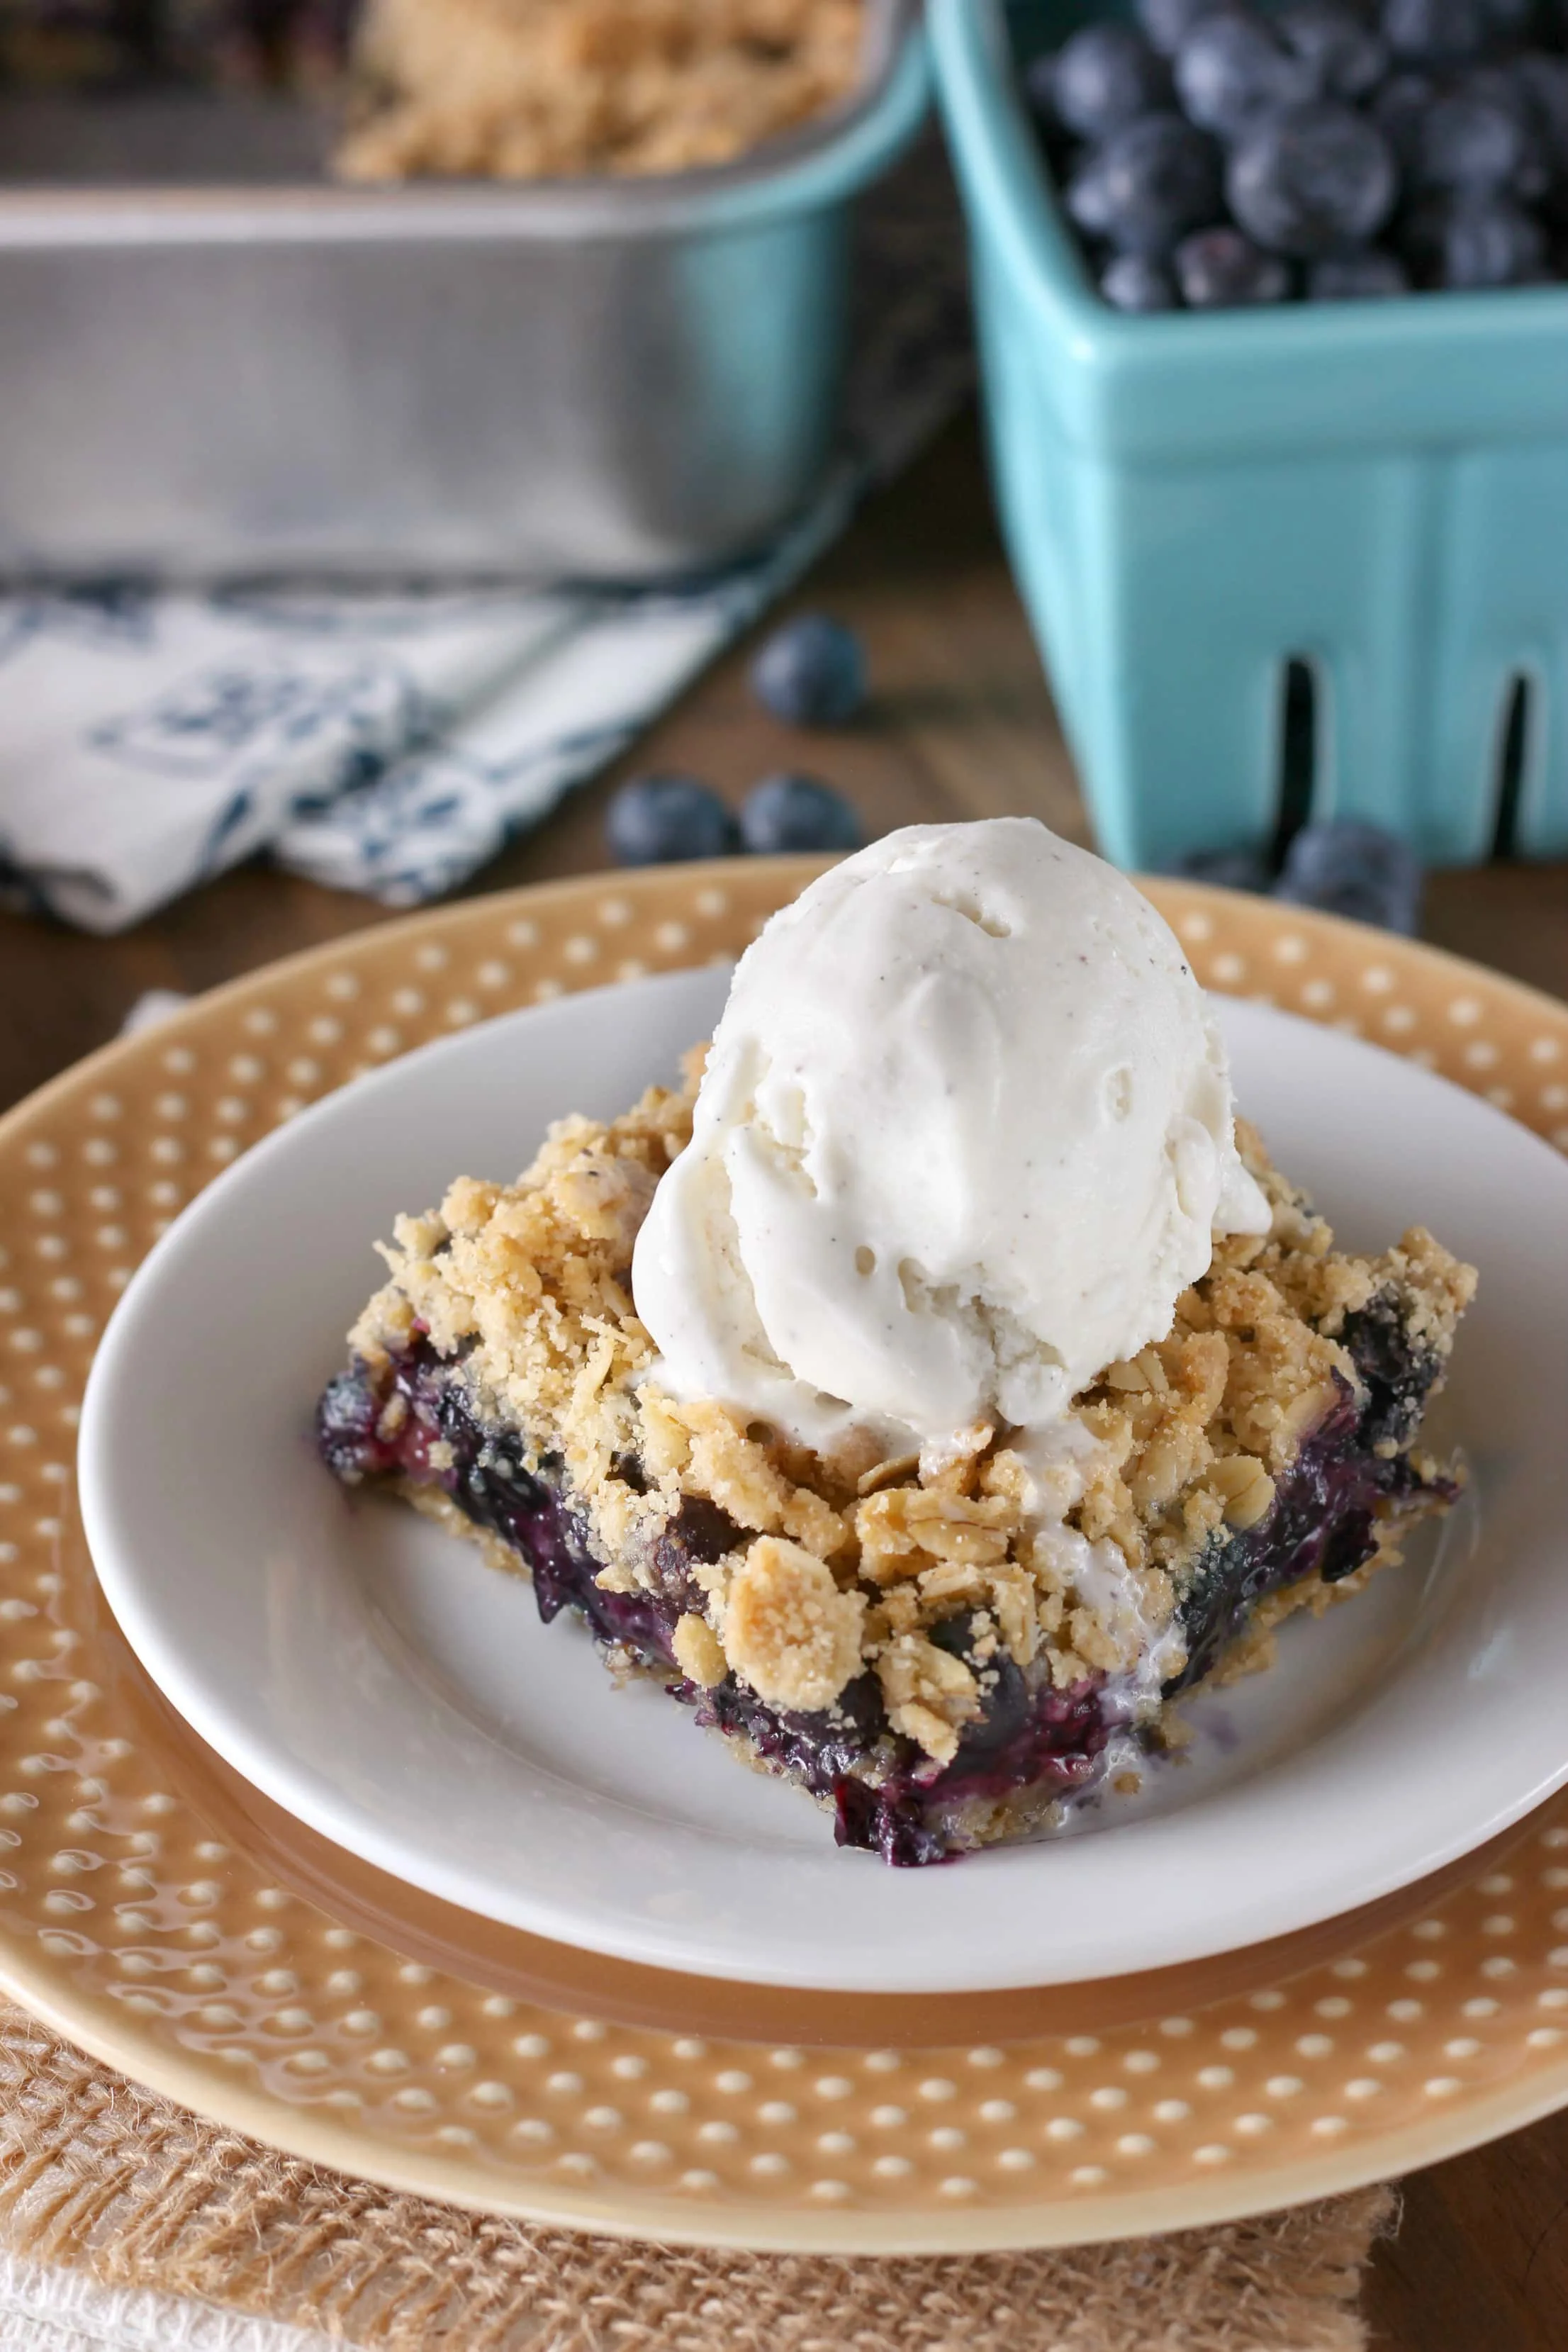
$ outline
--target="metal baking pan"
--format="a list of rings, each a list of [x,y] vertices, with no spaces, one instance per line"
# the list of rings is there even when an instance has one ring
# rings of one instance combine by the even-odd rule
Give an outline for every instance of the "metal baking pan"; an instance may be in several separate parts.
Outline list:
[[[852,198],[908,144],[927,105],[926,65],[915,0],[871,0],[862,84],[842,107],[730,166],[656,178],[364,188],[331,185],[323,175],[324,125],[289,102],[196,96],[7,100],[0,121],[0,564],[7,573],[132,569],[193,576],[285,569],[354,573],[409,568],[635,582],[681,574],[758,545],[808,499],[831,450],[845,360]]]

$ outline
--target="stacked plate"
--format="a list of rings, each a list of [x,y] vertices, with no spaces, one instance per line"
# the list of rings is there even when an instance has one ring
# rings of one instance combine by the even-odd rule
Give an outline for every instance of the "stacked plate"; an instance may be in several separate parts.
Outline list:
[[[613,1114],[713,1023],[729,959],[813,868],[750,861],[517,893],[391,926],[258,974],[75,1071],[0,1124],[5,1396],[0,1400],[0,1610],[7,1706],[0,1714],[0,1978],[64,2032],[140,2079],[300,2154],[449,2200],[668,2240],[926,2252],[1119,2235],[1279,2205],[1451,2152],[1568,2101],[1568,1745],[1558,1689],[1568,1630],[1560,1415],[1568,1286],[1567,1029],[1563,1008],[1426,950],[1255,900],[1163,885],[1156,895],[1223,1007],[1241,1103],[1353,1245],[1424,1221],[1482,1270],[1437,1433],[1469,1456],[1471,1487],[1444,1532],[1351,1607],[1287,1627],[1276,1671],[1197,1700],[1189,1759],[1060,1840],[906,1874],[834,1848],[827,1823],[792,1789],[744,1772],[654,1689],[614,1687],[583,1633],[414,1514],[347,1501],[313,1459],[310,1407],[375,1276],[371,1241],[460,1171],[511,1175],[562,1111]],[[102,1321],[123,1290],[89,1389],[79,1468],[86,1535],[71,1497],[78,1402]]]

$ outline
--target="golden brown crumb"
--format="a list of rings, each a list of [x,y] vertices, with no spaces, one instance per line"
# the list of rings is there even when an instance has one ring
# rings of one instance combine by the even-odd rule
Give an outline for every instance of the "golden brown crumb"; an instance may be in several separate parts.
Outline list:
[[[1260,1460],[1248,1454],[1236,1454],[1216,1459],[1208,1474],[1208,1485],[1220,1499],[1225,1524],[1241,1530],[1261,1523],[1272,1507],[1275,1500],[1275,1483]]]
[[[685,1490],[716,1501],[743,1528],[764,1534],[782,1532],[826,1558],[842,1550],[849,1534],[840,1515],[815,1490],[796,1486],[781,1473],[767,1449],[750,1437],[732,1413],[708,1400],[689,1404],[660,1399],[660,1406],[668,1422],[689,1433],[689,1446],[679,1481]]]
[[[422,174],[528,179],[584,174],[669,173],[725,163],[831,107],[850,89],[860,66],[863,0],[372,0],[354,51],[361,118],[341,146],[336,167],[350,179],[396,180]]]
[[[821,1711],[830,1707],[860,1667],[865,1597],[859,1592],[840,1591],[826,1562],[795,1543],[765,1536],[752,1545],[731,1580],[724,1611],[723,1639],[730,1664],[766,1703],[792,1711]]]
[[[399,1218],[386,1258],[394,1278],[374,1299],[349,1337],[354,1353],[374,1366],[406,1345],[417,1322],[444,1355],[466,1350],[472,1377],[491,1409],[526,1430],[537,1446],[561,1450],[573,1482],[588,1496],[603,1495],[607,1514],[601,1532],[612,1550],[631,1532],[633,1496],[611,1473],[616,1456],[638,1445],[642,1427],[630,1383],[652,1360],[651,1346],[632,1309],[628,1271],[632,1244],[657,1181],[690,1135],[691,1097],[654,1089],[611,1128],[573,1118],[552,1129],[534,1162],[512,1188],[458,1179],[436,1215]]]
[[[704,1617],[689,1613],[679,1618],[671,1638],[675,1657],[683,1673],[692,1682],[703,1687],[715,1688],[726,1679],[730,1667],[723,1647]]]
[[[955,1754],[962,1727],[981,1711],[979,1686],[972,1668],[918,1633],[899,1634],[883,1645],[876,1662],[889,1718],[894,1728],[913,1739],[939,1764],[948,1764]]]

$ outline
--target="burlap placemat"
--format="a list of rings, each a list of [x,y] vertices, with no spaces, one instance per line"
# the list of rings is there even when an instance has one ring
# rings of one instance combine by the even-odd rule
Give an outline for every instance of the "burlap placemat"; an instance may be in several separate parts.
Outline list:
[[[968,2258],[846,2260],[678,2250],[629,2244],[466,2213],[302,2164],[133,2087],[14,2010],[0,2008],[0,2241],[15,2252],[85,2270],[103,2284],[183,2294],[401,2352],[1360,2352],[1368,2339],[1354,2307],[1362,2264],[1395,2210],[1393,2191],[1378,2189],[1247,2222],[1105,2247]]]

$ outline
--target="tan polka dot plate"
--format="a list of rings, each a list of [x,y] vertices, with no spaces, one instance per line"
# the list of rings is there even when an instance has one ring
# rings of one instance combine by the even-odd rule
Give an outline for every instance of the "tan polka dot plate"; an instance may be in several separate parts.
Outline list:
[[[70,1072],[0,1124],[0,1982],[61,2032],[144,2083],[304,2156],[442,2198],[613,2231],[754,2245],[931,2252],[1122,2235],[1273,2207],[1433,2160],[1568,2102],[1568,1798],[1559,1798],[1492,1849],[1372,1911],[1220,1960],[1101,1985],[937,2003],[761,1991],[591,1959],[448,1909],[355,1862],[266,1805],[169,1716],[105,1615],[74,1508],[72,1458],[77,1409],[94,1339],[134,1265],[177,1208],[248,1143],[344,1078],[450,1028],[579,986],[730,955],[814,867],[799,861],[760,861],[553,886],[394,923],[255,975]],[[1343,1024],[1422,1059],[1568,1147],[1568,1010],[1474,969],[1373,933],[1227,894],[1156,886],[1205,982]]]

